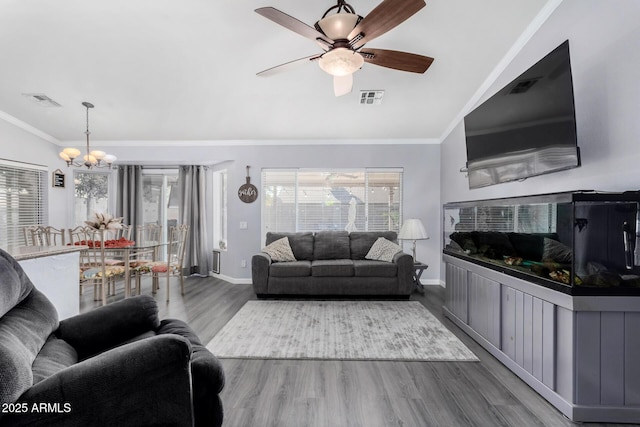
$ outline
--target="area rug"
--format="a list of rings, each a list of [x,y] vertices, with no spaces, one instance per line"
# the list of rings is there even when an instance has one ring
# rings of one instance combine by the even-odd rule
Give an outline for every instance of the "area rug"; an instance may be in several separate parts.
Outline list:
[[[420,303],[415,301],[248,301],[206,347],[219,358],[284,359],[360,360],[447,361],[478,361],[477,357]]]

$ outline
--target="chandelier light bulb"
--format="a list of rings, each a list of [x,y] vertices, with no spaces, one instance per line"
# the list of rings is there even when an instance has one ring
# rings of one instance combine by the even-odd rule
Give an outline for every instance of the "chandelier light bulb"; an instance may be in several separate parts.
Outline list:
[[[105,157],[106,153],[106,152],[98,150],[95,150],[90,152],[90,155],[97,159],[98,161],[103,159]]]
[[[81,153],[81,151],[75,148],[65,148],[64,150],[63,148],[63,153],[67,156],[68,156],[70,160],[72,160],[79,156]]]

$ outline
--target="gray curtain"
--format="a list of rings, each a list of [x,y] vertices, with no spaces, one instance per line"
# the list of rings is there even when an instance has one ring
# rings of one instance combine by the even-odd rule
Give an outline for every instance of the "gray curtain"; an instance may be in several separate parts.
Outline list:
[[[136,226],[143,222],[142,198],[143,194],[142,189],[142,166],[136,165],[119,165],[117,173],[118,177],[118,187],[116,205],[116,216],[123,217],[123,224],[127,224],[133,227],[131,236],[135,240],[135,234]]]
[[[208,256],[206,244],[207,234],[205,205],[206,201],[205,183],[206,183],[206,166],[181,166],[179,175],[180,197],[180,213],[181,223],[189,225],[189,232],[184,261],[184,265],[187,270],[187,274],[195,274],[208,275],[209,270],[208,263]]]

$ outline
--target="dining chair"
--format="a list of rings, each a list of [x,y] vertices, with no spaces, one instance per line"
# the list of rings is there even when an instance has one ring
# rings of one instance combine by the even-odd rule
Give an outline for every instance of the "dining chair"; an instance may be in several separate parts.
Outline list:
[[[44,226],[41,231],[43,239],[44,238],[42,242],[44,246],[65,246],[66,242],[66,231],[63,227],[59,229],[52,226]]]
[[[125,224],[121,224],[121,228],[113,230],[110,231],[110,234],[114,237],[111,237],[115,240],[121,239],[123,238],[127,240],[131,240],[132,230],[133,232],[133,227],[129,225]]]
[[[170,298],[170,283],[171,277],[175,276],[179,277],[180,283],[181,293],[184,294],[184,280],[183,265],[189,226],[185,224],[170,227],[168,235],[167,248],[167,259],[162,261],[148,262],[135,268],[136,274],[136,288],[140,289],[140,280],[143,275],[148,274],[152,276],[152,292],[156,293],[159,287],[158,280],[153,280],[163,277],[166,279],[166,301],[169,302]]]
[[[162,241],[162,233],[163,227],[155,223],[149,223],[144,225],[138,225],[136,228],[136,237],[135,239],[137,244],[156,243]]]
[[[93,285],[94,289],[94,300],[101,300],[105,305],[106,301],[106,296],[115,294],[116,283],[116,279],[124,278],[126,270],[123,256],[124,250],[120,248],[111,248],[104,244],[110,240],[109,233],[105,230],[98,230],[88,226],[84,227],[77,227],[69,231],[71,244],[82,245],[88,246],[88,248],[80,252],[80,292],[82,295],[85,285]]]
[[[159,259],[159,250],[162,245],[163,237],[163,227],[155,223],[149,223],[144,225],[138,225],[136,228],[135,239],[137,247],[132,255],[130,266],[134,269],[139,268],[146,264],[153,262]],[[135,285],[135,292],[140,295],[140,280],[136,280]],[[157,289],[157,277],[153,277],[153,289]]]
[[[26,246],[45,246],[45,241],[44,232],[45,226],[41,225],[33,225],[29,226],[25,226],[23,229],[24,237]]]

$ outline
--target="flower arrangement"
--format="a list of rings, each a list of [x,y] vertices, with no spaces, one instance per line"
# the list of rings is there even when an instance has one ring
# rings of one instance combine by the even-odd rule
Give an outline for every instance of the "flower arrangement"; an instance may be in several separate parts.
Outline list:
[[[122,222],[123,218],[121,217],[116,218],[107,213],[102,213],[94,212],[94,215],[92,219],[85,222],[87,225],[95,229],[111,230],[115,230],[122,229]]]

